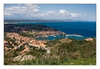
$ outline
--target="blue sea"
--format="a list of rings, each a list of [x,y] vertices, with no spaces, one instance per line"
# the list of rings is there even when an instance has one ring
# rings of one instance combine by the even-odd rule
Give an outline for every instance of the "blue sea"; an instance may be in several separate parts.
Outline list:
[[[53,37],[55,36],[50,36],[46,38],[37,38],[43,40],[47,39],[48,40],[52,40],[58,38],[73,38],[78,40],[87,38],[92,37],[96,38],[96,22],[18,22],[18,24],[22,24],[20,23],[25,24],[43,24],[56,29],[64,32],[67,34],[77,34],[81,36],[83,36],[83,37],[68,35],[70,36],[59,36]]]

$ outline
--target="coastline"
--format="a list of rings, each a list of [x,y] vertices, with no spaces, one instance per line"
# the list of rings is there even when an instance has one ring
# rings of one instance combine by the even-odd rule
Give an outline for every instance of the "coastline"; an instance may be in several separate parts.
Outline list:
[[[77,58],[78,61],[80,61],[80,59],[77,57],[77,55],[83,59],[83,58],[86,59],[82,56],[83,55],[86,57],[86,54],[89,51],[89,54],[91,52],[91,49],[90,48],[92,48],[91,46],[91,43],[94,43],[92,44],[94,48],[93,49],[95,48],[95,44],[96,42],[95,41],[97,40],[95,38],[91,38],[89,37],[87,38],[85,36],[77,34],[74,33],[74,34],[66,34],[65,32],[45,25],[41,25],[41,24],[31,24],[30,26],[29,24],[21,24],[19,25],[19,24],[4,24],[4,53],[5,53],[5,55],[8,55],[8,54],[13,54],[14,57],[10,56],[10,58],[12,58],[13,60],[10,60],[10,61],[14,61],[6,64],[10,64],[10,63],[16,64],[16,61],[18,61],[18,63],[21,63],[22,60],[24,62],[24,61],[31,61],[30,63],[32,63],[33,60],[34,58],[34,62],[36,60],[37,57],[39,59],[39,62],[42,61],[41,59],[43,59],[43,60],[48,60],[48,58],[51,59],[51,61],[53,61],[53,59],[58,59],[61,60],[60,62],[62,62],[62,54],[65,54],[65,56],[63,56],[63,58],[65,58],[65,56],[68,56],[69,57],[68,59],[70,62],[73,62],[69,58],[71,58],[74,59],[74,57]],[[83,51],[84,50],[84,45],[86,47],[86,50],[87,52]],[[72,55],[68,55],[68,54],[75,54],[72,56]],[[95,64],[95,58],[93,64]],[[9,60],[5,57],[5,59],[7,59],[8,62]],[[89,46],[90,48],[87,50],[88,47]],[[4,60],[4,63],[6,63],[6,61]],[[56,54],[59,52],[59,55]],[[19,59],[20,56],[22,59]],[[83,53],[81,53],[81,51],[83,51]],[[92,57],[87,55],[88,57]],[[95,54],[94,54],[94,57],[95,57]],[[88,45],[89,43],[90,45]],[[76,50],[75,52],[74,50]],[[94,49],[93,51],[95,51]],[[73,53],[71,53],[73,51]],[[6,54],[8,52],[8,54]],[[81,56],[80,54],[82,54]],[[41,56],[41,58],[39,58]],[[25,58],[27,58],[27,60]],[[88,58],[88,60],[90,59]],[[25,64],[27,64],[26,62]],[[79,50],[82,49],[82,50]],[[91,54],[92,55],[93,53]],[[80,45],[82,45],[80,46]],[[90,51],[89,50],[90,49]],[[62,52],[62,51],[64,51]],[[66,53],[67,52],[67,54]],[[85,53],[83,54],[83,53]],[[43,54],[41,55],[41,54]],[[47,55],[49,55],[47,56]],[[52,58],[54,58],[52,59]],[[76,59],[75,60],[76,61]],[[70,47],[70,48],[69,48]],[[79,49],[78,48],[79,48]],[[77,50],[76,50],[77,49]],[[69,52],[70,51],[70,52]],[[80,52],[79,51],[80,51]],[[10,53],[11,52],[11,53]],[[14,54],[13,53],[14,53]],[[37,62],[37,61],[36,61]],[[88,62],[89,62],[89,61]],[[67,62],[66,62],[67,63]],[[40,63],[41,64],[41,63]],[[68,64],[69,64],[69,63]],[[76,64],[76,63],[75,64]]]
[[[59,27],[60,23],[57,25],[59,28],[55,27],[55,23],[53,28],[55,29],[56,28],[57,30],[60,30],[58,33],[55,33],[55,34],[50,34],[51,35],[45,34],[41,36],[35,36],[34,38],[40,38],[43,37],[43,38],[48,38],[49,36],[53,36],[54,37],[52,40],[56,38],[57,38],[56,35],[60,35],[60,34],[66,36],[66,37],[62,37],[62,38],[74,38],[74,39],[78,39],[79,40],[79,39],[83,39],[84,38],[85,39],[85,38],[93,37],[96,38],[96,36],[93,35],[93,36],[89,36],[93,34],[90,32],[90,34],[88,35],[89,31],[86,30],[83,30],[83,31],[87,31],[87,33],[83,32],[83,34],[86,34],[86,35],[83,35],[78,33],[70,33],[70,31],[72,31],[73,32],[74,29],[71,30],[71,29],[66,29],[66,30],[64,30],[62,29],[62,30],[60,30],[59,28],[63,28],[63,27]],[[29,23],[29,24],[26,24],[26,22],[24,22],[22,24],[19,24],[16,22],[16,24],[14,24],[14,25],[45,25],[52,28],[53,23],[51,24],[50,23],[47,23],[45,24],[45,23],[35,23],[35,24],[34,23],[33,24],[32,23],[31,24]],[[79,30],[78,29],[75,30],[77,32],[79,31],[81,32],[81,29]],[[8,21],[7,24],[4,24],[4,25],[9,25]],[[64,22],[65,25],[66,25]],[[13,25],[13,24],[10,24]],[[64,34],[63,34],[64,31]],[[51,25],[49,26],[49,25]],[[60,32],[60,31],[62,31]],[[87,35],[88,35],[88,36]]]

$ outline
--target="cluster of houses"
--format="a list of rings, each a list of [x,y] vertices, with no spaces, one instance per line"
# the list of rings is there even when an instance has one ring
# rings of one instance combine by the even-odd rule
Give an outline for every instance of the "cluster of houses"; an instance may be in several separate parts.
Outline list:
[[[10,39],[15,39],[15,42],[19,45],[14,45],[13,42],[9,41],[6,41],[5,39],[4,44],[4,49],[7,50],[16,50],[22,48],[20,47],[24,47],[24,48],[20,53],[22,54],[28,51],[29,51],[29,46],[33,46],[39,48],[45,48],[46,47],[45,43],[48,41],[42,41],[44,40],[40,41],[42,40],[37,40],[27,37],[21,36],[17,33],[8,33],[7,32],[6,37],[12,38]],[[9,45],[8,46],[8,44],[9,44]]]
[[[4,50],[8,51],[9,50],[15,50],[23,48],[21,52],[19,53],[23,54],[28,51],[29,51],[29,47],[37,47],[38,49],[42,48],[46,50],[48,50],[46,51],[50,53],[49,49],[46,48],[46,44],[44,44],[48,41],[44,40],[36,40],[32,38],[22,36],[17,33],[6,33],[6,37],[11,38],[9,39],[14,39],[15,41],[14,42],[18,45],[15,45],[12,41],[4,40]],[[93,38],[87,38],[83,40],[89,41],[93,41]],[[41,32],[41,34],[42,34],[42,33]]]

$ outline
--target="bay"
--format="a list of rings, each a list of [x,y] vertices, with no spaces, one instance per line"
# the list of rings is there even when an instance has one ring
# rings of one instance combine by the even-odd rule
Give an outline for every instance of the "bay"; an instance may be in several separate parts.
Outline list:
[[[67,36],[68,39],[69,38],[79,39],[78,40],[91,37],[96,38],[96,22],[19,22],[16,24],[41,24],[46,25],[50,27],[61,31],[66,33],[67,34],[77,34],[82,36],[84,37],[74,36]],[[52,40],[58,38],[67,38],[66,37],[62,36],[58,36],[54,37],[52,36],[50,36],[46,38],[37,38],[40,40],[49,39],[47,40]]]

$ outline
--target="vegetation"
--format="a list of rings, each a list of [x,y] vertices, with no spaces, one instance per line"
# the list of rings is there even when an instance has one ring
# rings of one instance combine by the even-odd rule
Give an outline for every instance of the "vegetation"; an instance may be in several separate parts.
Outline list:
[[[31,37],[31,39],[34,35],[34,34],[27,32],[23,33],[23,32],[18,33],[22,36],[27,37]]]
[[[28,31],[36,30],[37,31],[44,31],[51,30],[58,31],[58,30],[51,28],[45,25],[39,24],[4,24],[4,32],[15,32],[19,33],[23,30]]]
[[[14,45],[18,45],[15,41],[15,39],[12,39],[8,37],[4,36],[4,40],[7,40],[9,45],[10,45],[9,41],[10,42],[11,41]],[[11,46],[9,46],[9,47],[10,47]]]
[[[64,38],[66,39],[57,39],[49,41],[46,43],[45,44],[47,45],[47,49],[50,49],[50,53],[47,53],[46,49],[40,48],[40,49],[33,47],[29,46],[28,43],[24,45],[19,48],[20,49],[14,50],[4,50],[4,64],[7,65],[96,65],[96,38],[93,38],[93,41],[78,40],[72,39],[68,39]],[[58,30],[51,28],[45,25],[28,24],[25,25],[21,24],[5,24],[4,27],[4,40],[7,40],[8,42],[7,46],[8,48],[12,48],[12,44],[9,42],[11,42],[16,46],[18,46],[18,42],[17,44],[16,39],[12,39],[8,37],[6,37],[6,33],[9,32],[15,32],[23,36],[31,37],[31,38],[39,36],[43,36],[40,34],[41,35],[31,32],[34,31],[47,31],[49,30],[58,31]],[[20,53],[24,48],[25,45],[27,45],[29,47],[29,51],[24,55],[31,55],[36,58],[32,60],[22,61],[13,61],[13,58],[19,55],[21,55]],[[21,39],[20,42],[22,43]]]
[[[69,42],[65,42],[65,43],[60,42],[61,39],[54,40],[47,43],[47,45],[51,45],[47,47],[52,49],[50,49],[51,53],[49,54],[47,54],[45,50],[41,49],[38,49],[34,47],[30,48],[30,51],[25,54],[30,54],[36,57],[35,59],[26,61],[18,61],[16,62],[11,60],[12,58],[13,57],[18,55],[18,53],[16,52],[8,52],[10,53],[4,52],[4,64],[7,65],[5,64],[10,65],[8,64],[13,65],[96,65],[96,40],[94,37],[94,41],[90,41],[80,40],[70,39],[73,41]],[[58,45],[56,44],[59,43]]]

